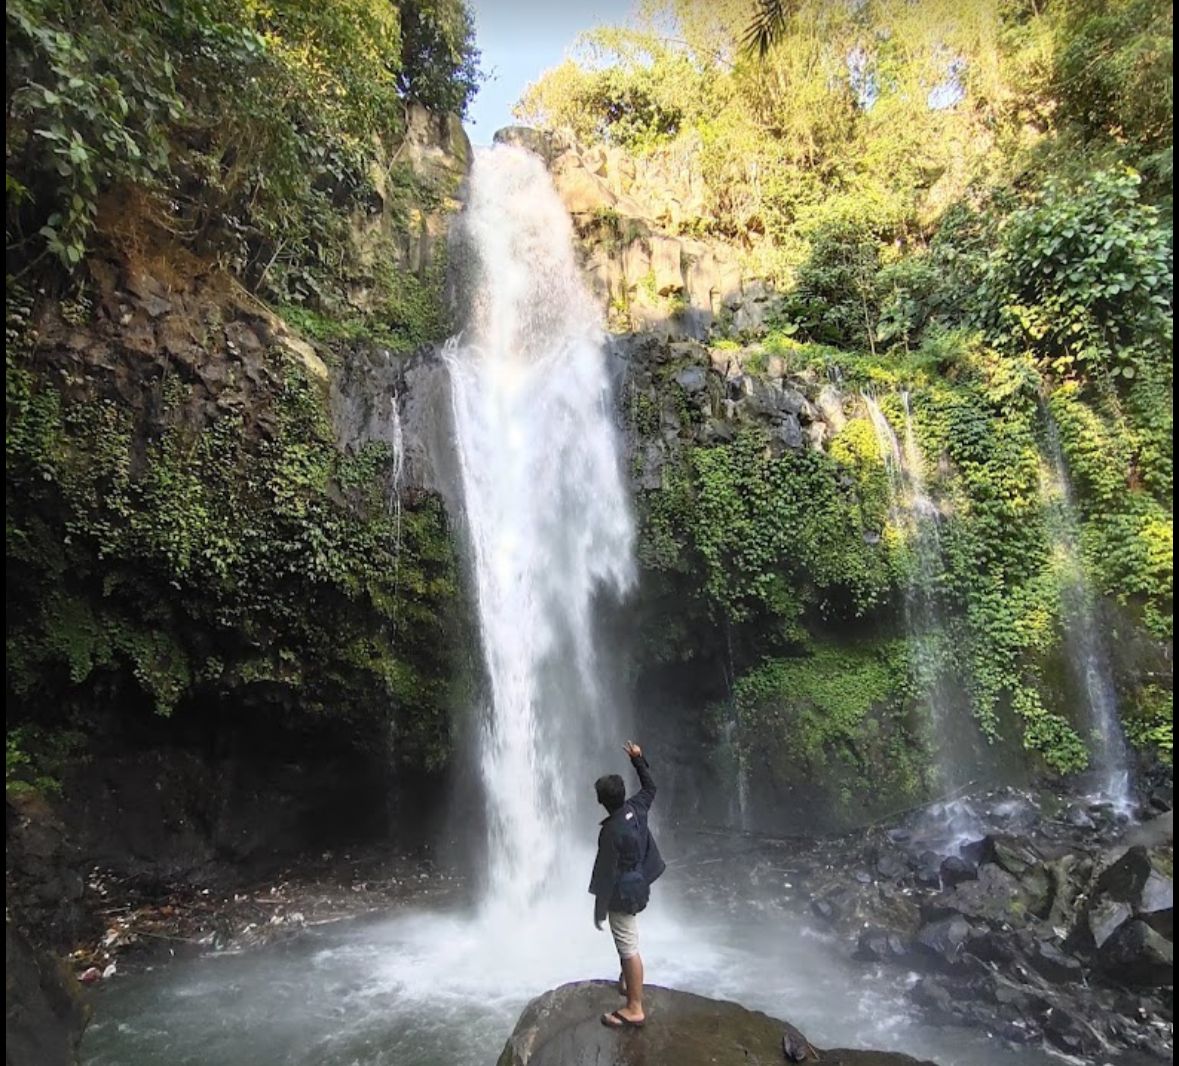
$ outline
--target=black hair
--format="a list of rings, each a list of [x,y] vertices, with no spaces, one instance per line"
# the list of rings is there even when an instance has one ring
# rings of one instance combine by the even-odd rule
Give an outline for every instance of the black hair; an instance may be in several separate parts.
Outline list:
[[[595,783],[595,789],[598,800],[611,815],[625,803],[625,784],[622,777],[616,774],[611,774],[599,778]]]

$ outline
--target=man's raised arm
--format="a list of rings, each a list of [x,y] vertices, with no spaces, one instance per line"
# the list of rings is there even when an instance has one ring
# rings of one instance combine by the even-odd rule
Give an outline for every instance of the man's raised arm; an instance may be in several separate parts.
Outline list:
[[[649,766],[639,746],[631,741],[624,743],[624,749],[630,758],[633,766],[639,777],[641,787],[639,792],[631,798],[630,802],[644,809],[649,809],[653,802],[656,794],[656,786],[650,771]]]

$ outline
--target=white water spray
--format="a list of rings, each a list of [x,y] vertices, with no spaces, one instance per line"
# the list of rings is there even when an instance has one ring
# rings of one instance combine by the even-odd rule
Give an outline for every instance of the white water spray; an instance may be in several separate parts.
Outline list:
[[[1099,628],[1094,594],[1085,572],[1080,553],[1080,532],[1077,511],[1055,421],[1046,413],[1049,463],[1041,482],[1061,579],[1061,602],[1066,652],[1071,673],[1086,713],[1089,743],[1097,776],[1097,795],[1119,810],[1127,812],[1132,808],[1128,753],[1118,714],[1116,693],[1111,674],[1108,651]]]
[[[926,705],[930,732],[928,742],[941,793],[955,798],[969,786],[967,775],[974,766],[972,751],[975,729],[958,710],[949,690],[944,647],[945,632],[938,599],[938,587],[944,571],[940,540],[938,507],[929,495],[924,478],[924,459],[914,433],[908,392],[901,393],[904,418],[903,446],[874,397],[863,393],[862,398],[874,429],[889,485],[890,519],[895,527],[906,532],[914,563],[903,597],[904,621]],[[942,821],[947,846],[977,834],[978,823],[965,800],[952,798],[929,809],[928,817]]]
[[[516,908],[533,903],[564,869],[569,839],[593,838],[585,825],[574,828],[574,812],[592,807],[592,782],[621,738],[597,686],[592,609],[599,591],[624,592],[633,581],[633,529],[610,410],[610,389],[597,311],[582,281],[574,258],[572,225],[539,158],[514,147],[497,146],[477,154],[457,235],[460,298],[467,315],[464,331],[446,346],[464,504],[490,695],[482,727],[480,759],[489,811],[489,903]],[[588,878],[580,863],[572,873]]]

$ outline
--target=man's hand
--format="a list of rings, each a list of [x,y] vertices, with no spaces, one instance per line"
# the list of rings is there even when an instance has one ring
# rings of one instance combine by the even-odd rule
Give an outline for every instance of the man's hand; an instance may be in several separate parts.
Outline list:
[[[623,746],[625,751],[629,758],[634,758],[643,756],[642,755],[641,747],[632,741],[626,741]]]
[[[603,929],[603,924],[602,920],[595,918],[594,923],[596,929],[600,931]]]

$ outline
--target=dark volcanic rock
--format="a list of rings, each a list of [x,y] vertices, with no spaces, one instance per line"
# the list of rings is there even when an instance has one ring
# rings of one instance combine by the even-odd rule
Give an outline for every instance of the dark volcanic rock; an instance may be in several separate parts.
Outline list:
[[[815,899],[811,901],[811,909],[815,916],[825,921],[833,921],[836,916],[836,911],[834,906],[828,899]]]
[[[52,957],[34,950],[14,928],[10,922],[6,922],[6,1066],[65,1066],[78,1062],[78,1048],[91,1011],[81,1000],[76,982],[64,965]]]
[[[951,888],[965,881],[977,879],[978,873],[978,866],[962,856],[950,856],[941,862],[939,873],[941,881],[947,886]]]
[[[958,960],[964,944],[971,933],[971,926],[960,914],[926,924],[917,933],[916,943],[920,950],[937,960],[952,964]]]
[[[1049,981],[1067,983],[1081,980],[1084,971],[1079,960],[1067,954],[1050,941],[1036,941],[1027,956],[1028,960],[1038,973]]]
[[[1102,944],[1098,956],[1099,964],[1105,972],[1116,979],[1132,985],[1163,986],[1173,984],[1173,945],[1143,921],[1135,920],[1124,923]]]
[[[1094,946],[1100,949],[1114,932],[1130,918],[1132,911],[1128,903],[1108,898],[1097,901],[1090,909],[1087,916],[1087,925]]]
[[[649,1019],[642,1030],[611,1030],[601,1024],[600,1016],[621,1004],[613,982],[588,981],[567,984],[543,994],[526,1007],[498,1060],[498,1066],[672,1066],[710,1066],[717,1063],[741,1063],[745,1066],[781,1066],[792,1052],[812,1061],[849,1066],[917,1066],[919,1060],[897,1053],[841,1049],[829,1050],[811,1049],[809,1043],[793,1026],[732,1002],[714,1000],[658,986],[646,986],[644,999]]]
[[[956,913],[992,922],[1011,921],[1039,911],[1048,904],[1049,888],[1047,876],[1043,871],[1031,871],[1023,881],[994,863],[986,863],[979,868],[977,878],[959,883],[951,892],[944,893],[931,902],[930,909]]]
[[[876,862],[876,871],[881,877],[891,880],[900,880],[908,871],[908,866],[904,859],[898,854],[890,852],[885,852],[879,856]]]
[[[1097,880],[1096,893],[1105,898],[1129,904],[1136,916],[1141,918],[1168,939],[1173,939],[1173,875],[1171,861],[1160,849],[1148,849],[1143,846],[1134,846],[1101,873]]]
[[[854,957],[863,961],[888,961],[903,958],[909,954],[905,941],[899,936],[886,930],[875,928],[869,928],[862,933],[858,941]]]
[[[984,838],[965,845],[960,849],[961,855],[968,860],[980,866],[986,863],[994,863],[1013,875],[1021,877],[1043,860],[1028,842],[1020,838],[1003,834],[990,834]]]

